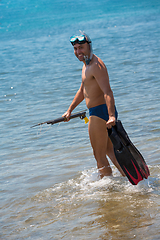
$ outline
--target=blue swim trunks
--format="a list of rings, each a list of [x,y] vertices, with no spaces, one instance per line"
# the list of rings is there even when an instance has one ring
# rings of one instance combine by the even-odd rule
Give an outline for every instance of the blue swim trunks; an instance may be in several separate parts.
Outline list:
[[[108,110],[106,104],[101,104],[103,105],[99,105],[95,107],[89,108],[89,116],[96,116],[106,121],[110,120],[109,119]],[[118,113],[115,106],[115,116],[117,120],[118,114]]]

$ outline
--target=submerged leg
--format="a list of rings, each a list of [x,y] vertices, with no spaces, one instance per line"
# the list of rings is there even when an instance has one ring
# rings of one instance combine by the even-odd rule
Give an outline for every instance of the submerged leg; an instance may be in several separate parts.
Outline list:
[[[108,138],[107,147],[107,151],[106,152],[108,156],[114,165],[115,165],[122,175],[122,176],[126,176],[119,164],[116,158],[114,151],[113,145],[109,137]]]

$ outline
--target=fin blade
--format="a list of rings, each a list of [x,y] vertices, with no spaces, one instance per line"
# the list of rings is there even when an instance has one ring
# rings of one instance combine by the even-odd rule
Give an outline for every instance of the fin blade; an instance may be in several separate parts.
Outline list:
[[[136,170],[137,178],[136,178],[129,173],[129,172],[125,167],[124,165],[124,167],[128,174],[128,178],[130,182],[134,185],[137,185],[141,180],[142,182],[143,178],[139,171],[134,164],[132,160],[131,160],[135,170]]]

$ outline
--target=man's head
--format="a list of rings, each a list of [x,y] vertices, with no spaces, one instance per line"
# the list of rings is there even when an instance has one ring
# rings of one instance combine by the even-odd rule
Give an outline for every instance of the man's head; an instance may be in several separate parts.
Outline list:
[[[73,35],[70,39],[71,44],[74,46],[74,52],[77,58],[81,61],[85,61],[85,62],[88,66],[91,60],[93,55],[92,50],[92,46],[90,38],[84,33],[83,34],[74,36]]]

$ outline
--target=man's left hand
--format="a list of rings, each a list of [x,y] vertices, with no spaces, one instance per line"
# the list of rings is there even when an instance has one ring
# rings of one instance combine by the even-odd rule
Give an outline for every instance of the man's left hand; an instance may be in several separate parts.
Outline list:
[[[106,124],[106,125],[108,129],[113,128],[111,127],[116,125],[116,118],[112,116],[113,117],[109,117],[109,119]]]

